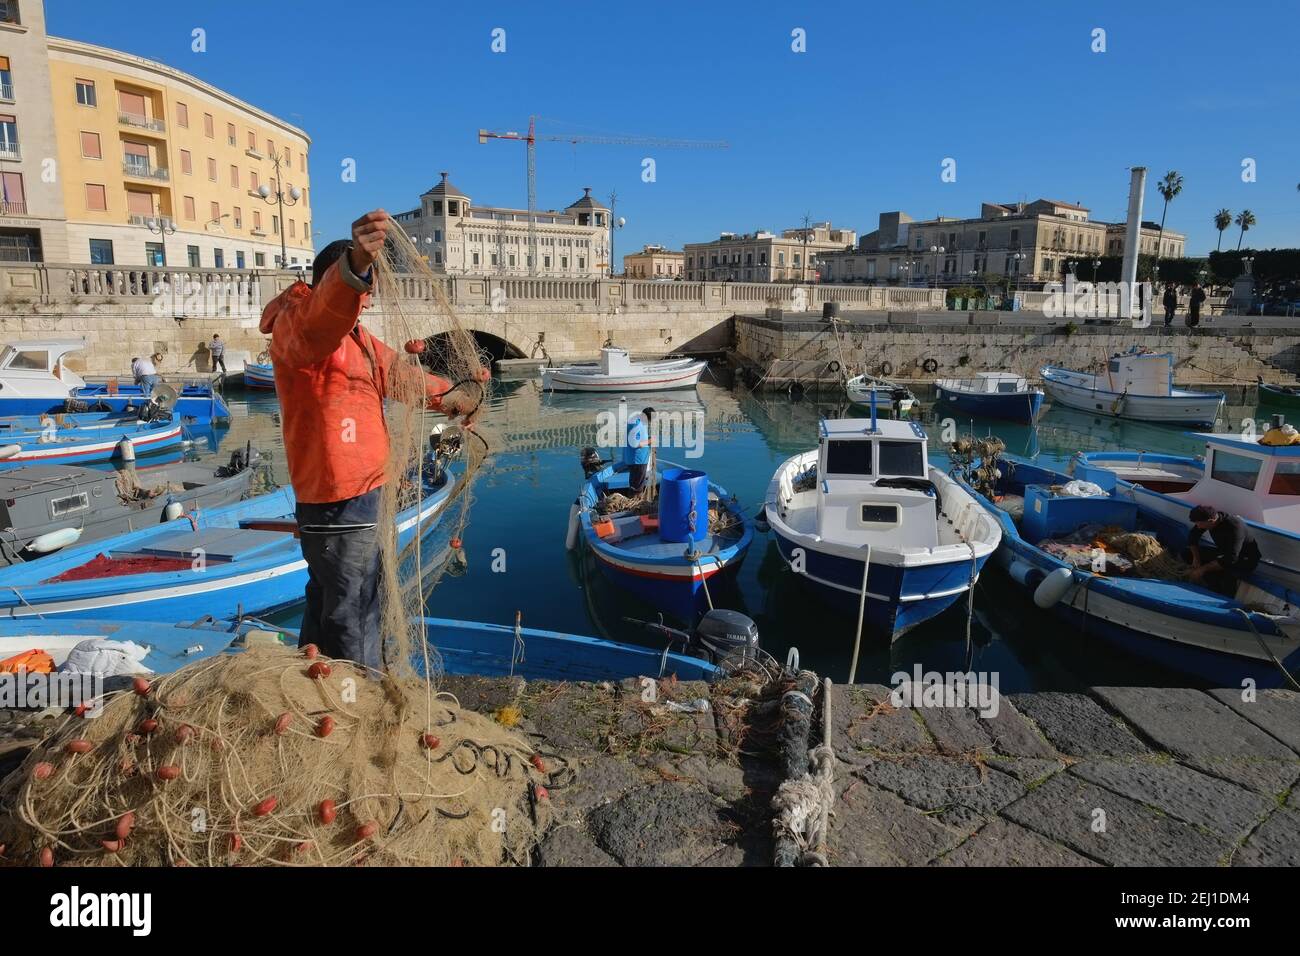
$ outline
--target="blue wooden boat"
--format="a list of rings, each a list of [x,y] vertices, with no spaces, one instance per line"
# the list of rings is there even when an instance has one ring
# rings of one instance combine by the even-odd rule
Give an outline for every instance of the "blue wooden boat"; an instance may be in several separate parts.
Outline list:
[[[950,606],[976,584],[980,570],[997,546],[1001,533],[969,494],[941,470],[928,465],[926,433],[915,422],[873,419],[823,420],[818,449],[792,456],[778,468],[768,488],[763,514],[776,539],[782,558],[831,605],[852,615],[861,612],[868,630],[891,641]]]
[[[438,651],[445,674],[493,677],[516,675],[530,680],[579,681],[615,681],[631,677],[646,676],[656,678],[674,675],[680,680],[712,680],[720,674],[719,667],[708,660],[682,653],[545,630],[426,617],[423,622],[428,643]]]
[[[262,390],[275,390],[275,384],[274,369],[271,363],[246,363],[243,370],[243,383],[246,388]]]
[[[571,511],[568,545],[572,549],[580,538],[592,552],[606,578],[666,612],[689,622],[710,605],[709,582],[720,581],[736,573],[753,538],[752,522],[745,517],[738,501],[701,472],[672,466],[657,474],[660,490],[648,513],[608,508],[610,495],[628,494],[628,474],[621,466],[607,465],[589,474]]]
[[[182,382],[177,390],[177,398],[171,406],[172,413],[185,421],[201,424],[230,424],[230,410],[223,397],[211,384],[204,382]],[[148,400],[140,386],[123,384],[93,383],[78,389],[71,398],[72,408],[127,414],[135,413]],[[25,409],[13,409],[13,413],[47,412],[64,410],[60,408]],[[0,399],[0,411],[7,410]]]
[[[1044,392],[1038,388],[1031,387],[1023,376],[1005,372],[979,372],[974,379],[941,379],[936,381],[936,399],[969,416],[998,419],[1028,424],[1035,422],[1043,404]]]
[[[9,442],[0,447],[0,470],[8,470],[35,464],[82,464],[115,460],[134,461],[134,456],[154,453],[180,445],[186,441],[181,423],[170,419],[147,422],[125,419],[114,428],[97,428],[89,431],[49,428],[41,432],[24,432],[2,436]]]
[[[21,621],[0,620],[0,660],[34,649],[43,650],[51,656],[56,666],[63,664],[71,650],[84,641],[100,638],[120,642],[130,641],[147,648],[148,652],[140,663],[139,673],[167,674],[185,665],[227,651],[246,640],[251,633],[263,630],[265,626],[257,622],[215,622],[206,618],[186,625],[148,621],[56,620],[26,619]],[[265,631],[272,639],[275,631]]]
[[[290,487],[172,521],[88,545],[68,548],[41,560],[0,570],[0,618],[36,618],[175,621],[187,619],[199,609],[217,619],[232,619],[242,615],[274,613],[302,602],[308,575],[296,536],[295,501]],[[435,528],[460,479],[455,472],[428,469],[421,500],[397,514],[398,543],[400,548]]]
[[[140,415],[105,411],[78,413],[46,413],[30,415],[16,415],[0,417],[0,442],[8,440],[8,436],[29,433],[48,433],[52,428],[60,433],[69,432],[84,435],[134,424],[140,420]],[[170,413],[161,412],[158,419],[169,417]]]
[[[1097,637],[1122,650],[1198,678],[1214,686],[1240,688],[1247,678],[1266,688],[1285,684],[1279,665],[1294,673],[1300,668],[1300,628],[1294,595],[1262,575],[1253,575],[1233,599],[1189,582],[1136,577],[1126,574],[1100,548],[1089,552],[1088,566],[1080,567],[1039,546],[1091,524],[1149,533],[1177,554],[1187,544],[1187,524],[1162,515],[1118,490],[1088,497],[1070,497],[1054,490],[1072,479],[1069,475],[1014,460],[1001,459],[994,495],[997,503],[958,479],[1000,525],[1003,540],[994,560],[1037,604],[1092,637]]]

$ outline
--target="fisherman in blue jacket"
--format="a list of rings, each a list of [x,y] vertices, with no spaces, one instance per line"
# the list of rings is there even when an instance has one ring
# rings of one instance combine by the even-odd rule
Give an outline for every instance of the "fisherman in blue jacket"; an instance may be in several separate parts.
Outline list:
[[[651,451],[651,440],[649,430],[654,414],[653,407],[646,407],[640,414],[629,417],[627,424],[626,440],[623,452],[623,463],[629,474],[629,488],[634,493],[639,493],[644,487]]]

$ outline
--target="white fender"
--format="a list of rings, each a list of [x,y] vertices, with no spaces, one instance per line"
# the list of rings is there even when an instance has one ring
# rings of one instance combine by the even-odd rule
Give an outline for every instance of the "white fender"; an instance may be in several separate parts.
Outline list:
[[[1039,608],[1047,609],[1056,605],[1066,594],[1073,584],[1073,572],[1067,568],[1057,568],[1048,574],[1037,587],[1034,592],[1033,601]]]
[[[5,459],[10,458],[17,454],[23,450],[23,446],[19,444],[8,444],[0,448],[0,459]]]
[[[184,506],[179,502],[168,502],[163,511],[163,520],[164,522],[178,519],[184,515]]]
[[[571,507],[566,537],[566,550],[572,550],[576,547],[578,540],[580,523],[579,518],[580,510],[576,501]]]
[[[1031,588],[1037,588],[1046,576],[1042,570],[1022,560],[1013,560],[1007,571],[1008,575],[1019,584]]]
[[[134,462],[136,459],[134,444],[129,437],[123,437],[118,443],[116,447],[116,456],[123,461],[130,462]]]
[[[26,550],[36,553],[43,554],[53,552],[76,543],[82,535],[82,529],[78,528],[67,527],[43,534],[35,538],[27,545]]]

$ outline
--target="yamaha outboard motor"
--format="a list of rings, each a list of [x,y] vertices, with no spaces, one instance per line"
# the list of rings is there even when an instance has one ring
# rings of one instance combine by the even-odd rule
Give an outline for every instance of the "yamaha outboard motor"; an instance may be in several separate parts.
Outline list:
[[[759,645],[759,635],[756,623],[744,614],[729,609],[712,609],[703,616],[695,628],[687,648],[716,664],[729,660],[748,659],[754,657]]]
[[[593,447],[584,447],[580,454],[580,460],[584,473],[584,478],[588,479],[601,470],[607,463],[601,459],[600,455],[597,449]]]

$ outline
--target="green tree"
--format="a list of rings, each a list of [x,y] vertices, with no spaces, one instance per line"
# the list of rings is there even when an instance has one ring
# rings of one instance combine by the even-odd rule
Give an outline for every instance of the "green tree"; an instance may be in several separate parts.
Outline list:
[[[1183,187],[1183,176],[1175,170],[1167,172],[1157,185],[1157,189],[1164,199],[1164,204],[1158,237],[1156,256],[1163,256],[1163,247],[1162,242],[1166,216],[1169,203],[1180,194]]]
[[[1220,209],[1214,216],[1214,223],[1219,235],[1219,239],[1216,245],[1216,252],[1221,250],[1222,233],[1233,223],[1233,217],[1231,211],[1225,207]]]
[[[1235,222],[1240,228],[1239,239],[1237,249],[1240,250],[1242,240],[1245,232],[1256,225],[1256,218],[1251,210],[1246,209],[1237,215]]]

